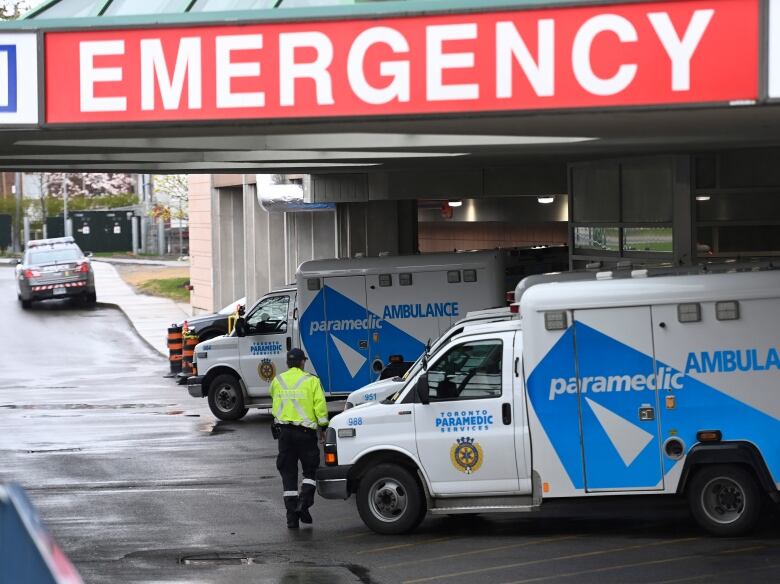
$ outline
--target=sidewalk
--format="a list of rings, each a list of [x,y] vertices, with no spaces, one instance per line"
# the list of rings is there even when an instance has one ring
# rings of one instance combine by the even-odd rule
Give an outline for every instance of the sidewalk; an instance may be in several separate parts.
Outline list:
[[[130,265],[165,266],[166,267],[189,267],[190,265],[189,261],[152,259],[134,258],[93,258],[93,261],[97,261],[107,263],[121,265],[121,264]]]
[[[163,356],[168,358],[167,337],[167,328],[174,323],[179,324],[190,316],[184,309],[185,305],[178,304],[172,300],[138,293],[120,277],[115,267],[102,260],[94,259],[92,262],[95,278],[96,289],[98,302],[116,305],[123,312],[137,332],[146,342]]]

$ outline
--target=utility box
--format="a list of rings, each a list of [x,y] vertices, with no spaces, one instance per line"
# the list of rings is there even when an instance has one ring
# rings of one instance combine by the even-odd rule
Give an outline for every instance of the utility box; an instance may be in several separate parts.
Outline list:
[[[10,247],[12,243],[12,216],[5,214],[0,214],[0,251]]]
[[[85,251],[98,252],[125,252],[132,253],[133,249],[132,234],[132,221],[134,215],[132,211],[79,211],[68,214],[72,224],[72,235],[79,246]],[[48,237],[59,237],[64,236],[64,230],[63,217],[47,217],[47,231]]]

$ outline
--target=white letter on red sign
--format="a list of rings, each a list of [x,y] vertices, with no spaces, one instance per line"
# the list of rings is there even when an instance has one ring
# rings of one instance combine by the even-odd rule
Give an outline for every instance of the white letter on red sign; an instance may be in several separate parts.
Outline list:
[[[295,83],[297,79],[308,78],[315,81],[317,105],[334,105],[331,79],[328,69],[333,59],[333,47],[329,38],[321,32],[302,32],[300,33],[283,33],[279,35],[280,77],[280,105],[285,106],[295,106]],[[317,56],[313,62],[307,63],[296,63],[295,58],[295,51],[299,48],[312,48],[316,50]]]
[[[648,17],[665,50],[669,56],[672,63],[672,91],[690,91],[690,62],[714,14],[713,9],[695,11],[682,39],[678,35],[668,13],[649,13]]]
[[[513,94],[512,66],[514,58],[519,64],[537,96],[553,96],[555,91],[555,63],[554,59],[555,51],[555,22],[551,19],[543,19],[538,22],[537,54],[539,58],[535,61],[521,36],[512,22],[499,22],[496,26],[496,58],[497,98],[511,98]]]
[[[575,76],[582,87],[587,91],[595,95],[604,96],[615,95],[628,87],[635,77],[637,70],[637,64],[625,64],[620,66],[617,73],[611,78],[604,79],[595,75],[591,62],[591,50],[594,39],[603,32],[614,32],[622,43],[638,41],[636,30],[630,21],[621,16],[612,14],[604,14],[592,18],[585,22],[578,32],[573,43],[572,56],[572,63]]]
[[[410,49],[408,43],[403,35],[395,29],[387,27],[373,27],[362,32],[355,40],[350,50],[348,58],[348,78],[351,86],[356,95],[366,103],[377,105],[386,104],[396,99],[400,102],[408,102],[410,98],[410,66],[408,61],[399,61],[381,62],[380,67],[380,74],[385,77],[392,77],[392,81],[387,87],[379,89],[369,84],[365,77],[364,62],[366,53],[372,45],[382,43],[390,46],[395,53],[408,53]]]
[[[260,50],[263,46],[263,38],[262,34],[246,35],[222,36],[216,37],[216,72],[217,108],[226,108],[265,107],[265,92],[248,92],[234,93],[231,87],[232,79],[237,78],[260,77],[261,71],[261,62],[254,62],[232,63],[231,58],[232,51],[247,50]]]
[[[119,56],[125,54],[125,43],[121,40],[113,41],[92,41],[80,43],[80,106],[81,112],[111,112],[127,110],[127,97],[95,97],[95,84],[101,82],[118,82],[123,80],[123,70],[119,67],[95,67],[94,60],[96,56]]]
[[[426,31],[427,83],[427,100],[436,101],[475,99],[479,99],[479,86],[475,84],[466,84],[444,85],[443,80],[443,69],[456,69],[473,68],[475,64],[475,57],[473,52],[443,54],[443,45],[444,41],[465,40],[472,40],[477,38],[477,24],[443,25],[428,26]]]
[[[161,39],[144,39],[140,41],[141,59],[141,91],[142,95],[141,104],[142,110],[151,111],[155,110],[155,79],[160,90],[164,110],[174,110],[180,107],[185,75],[188,80],[188,109],[200,109],[202,103],[201,40],[196,37],[188,37],[180,40],[173,77],[171,80],[166,62]]]

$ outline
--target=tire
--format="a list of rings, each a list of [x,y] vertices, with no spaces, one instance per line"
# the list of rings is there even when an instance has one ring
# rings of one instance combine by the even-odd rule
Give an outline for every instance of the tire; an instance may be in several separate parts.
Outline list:
[[[415,529],[425,516],[426,508],[423,492],[415,477],[407,470],[399,465],[386,463],[370,468],[360,480],[357,492],[357,504],[359,513],[366,526],[377,533],[385,535],[395,535],[409,532]]]
[[[238,380],[235,376],[228,374],[222,374],[214,378],[210,384],[208,395],[208,403],[213,415],[221,420],[229,421],[238,420],[245,416],[248,410],[244,405],[243,393]]]
[[[28,300],[20,299],[22,309],[26,310],[30,309],[32,305],[32,301]]]
[[[763,500],[761,491],[752,473],[743,467],[732,465],[711,465],[702,467],[692,478],[687,495],[692,514],[701,527],[716,536],[729,537],[742,535],[752,530],[760,519]]]
[[[92,292],[90,293],[86,293],[80,296],[79,300],[81,305],[89,307],[95,306],[96,302],[97,302],[96,293]]]

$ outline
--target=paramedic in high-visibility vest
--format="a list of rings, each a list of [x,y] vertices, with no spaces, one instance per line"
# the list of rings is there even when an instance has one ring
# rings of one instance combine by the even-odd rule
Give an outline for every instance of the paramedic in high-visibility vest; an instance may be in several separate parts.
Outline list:
[[[301,349],[295,348],[287,352],[287,365],[289,369],[275,378],[270,387],[274,422],[278,428],[278,447],[277,467],[281,475],[283,486],[288,528],[295,529],[299,527],[299,521],[311,525],[312,519],[309,508],[313,505],[316,487],[315,476],[320,460],[318,440],[318,430],[321,438],[328,423],[328,415],[325,397],[319,378],[304,371],[306,356]],[[298,461],[302,466],[303,478],[300,494],[298,488]]]

